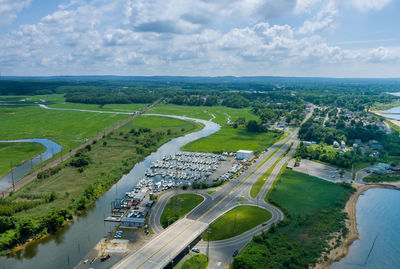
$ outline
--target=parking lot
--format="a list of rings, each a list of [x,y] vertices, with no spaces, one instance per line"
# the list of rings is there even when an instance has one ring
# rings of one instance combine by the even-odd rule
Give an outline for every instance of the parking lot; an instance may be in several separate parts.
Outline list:
[[[295,171],[303,173],[323,179],[335,183],[346,182],[350,183],[352,179],[352,174],[346,170],[342,178],[340,175],[340,171],[341,169],[323,164],[316,162],[310,160],[302,159],[298,167],[294,167],[295,158],[289,162],[288,167],[293,169]]]

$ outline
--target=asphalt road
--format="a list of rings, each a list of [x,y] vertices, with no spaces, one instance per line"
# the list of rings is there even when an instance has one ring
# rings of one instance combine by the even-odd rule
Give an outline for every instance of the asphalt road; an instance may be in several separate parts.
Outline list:
[[[282,167],[293,155],[299,142],[297,139],[298,128],[288,136],[275,144],[266,152],[251,166],[238,177],[231,180],[222,186],[218,188],[216,192],[211,195],[207,196],[205,200],[185,217],[171,225],[166,230],[162,230],[159,220],[166,203],[173,193],[163,195],[156,205],[150,216],[150,224],[158,236],[136,251],[130,254],[112,268],[161,268],[160,265],[164,266],[173,258],[177,250],[181,250],[185,248],[190,244],[189,239],[192,240],[205,231],[210,224],[219,217],[241,204],[247,204],[259,206],[268,210],[272,213],[272,217],[265,226],[260,225],[240,235],[229,239],[207,243],[202,241],[198,243],[198,247],[204,254],[208,247],[210,258],[209,268],[222,268],[231,263],[233,250],[242,249],[251,239],[255,235],[268,228],[273,224],[278,222],[283,219],[284,215],[279,209],[265,202],[264,198],[272,186]],[[274,165],[290,146],[292,146],[288,154],[279,161],[264,184],[259,194],[255,199],[250,196],[250,191],[252,186],[268,169]],[[249,201],[245,202],[238,202],[239,197],[244,197]],[[304,119],[307,120],[311,113]],[[276,153],[273,152],[279,148]]]

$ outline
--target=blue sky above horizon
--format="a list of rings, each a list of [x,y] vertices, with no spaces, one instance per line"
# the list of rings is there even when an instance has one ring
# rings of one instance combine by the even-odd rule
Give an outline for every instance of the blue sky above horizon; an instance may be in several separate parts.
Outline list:
[[[376,77],[400,77],[400,1],[388,0],[189,0],[51,0],[0,0],[0,67],[2,75],[171,75],[216,76],[226,75],[247,76],[263,75],[270,76]]]

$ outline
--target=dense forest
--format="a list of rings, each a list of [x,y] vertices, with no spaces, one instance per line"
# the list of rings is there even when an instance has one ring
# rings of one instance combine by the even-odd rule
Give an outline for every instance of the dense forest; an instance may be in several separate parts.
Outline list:
[[[285,104],[290,106],[301,105],[306,101],[317,105],[333,105],[347,108],[354,111],[371,107],[375,102],[387,103],[398,98],[394,96],[381,93],[392,91],[400,91],[400,80],[348,79],[299,78],[269,77],[217,77],[213,78],[201,77],[106,77],[80,77],[18,78],[8,77],[0,80],[0,95],[26,95],[49,94],[55,93],[64,94],[68,102],[96,104],[125,103],[148,103],[163,97],[166,102],[179,105],[204,106],[224,105],[236,108],[254,106],[257,113],[261,104],[269,104],[268,109],[278,109],[285,110]],[[268,110],[261,114],[264,119],[269,116],[274,117]],[[290,110],[299,110],[292,106]],[[297,119],[297,113],[292,116]],[[276,108],[270,104],[275,104]]]

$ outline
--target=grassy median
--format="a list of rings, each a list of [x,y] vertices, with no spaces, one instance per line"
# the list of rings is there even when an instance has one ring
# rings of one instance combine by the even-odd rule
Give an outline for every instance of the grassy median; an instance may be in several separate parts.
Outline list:
[[[203,269],[207,268],[209,261],[206,255],[202,254],[198,254],[194,255],[184,262],[181,268],[182,269]]]
[[[210,232],[206,232],[203,236],[203,240],[209,241],[214,241],[226,239],[236,236],[245,232],[268,220],[272,218],[272,214],[268,211],[259,207],[247,205],[243,205],[235,208],[224,215],[218,219],[213,223],[209,226]]]
[[[182,217],[189,212],[204,200],[202,196],[194,194],[187,193],[181,194],[171,197],[164,209],[160,219],[161,224],[164,229],[174,222]]]

